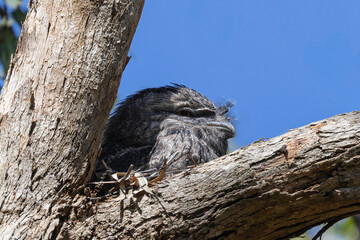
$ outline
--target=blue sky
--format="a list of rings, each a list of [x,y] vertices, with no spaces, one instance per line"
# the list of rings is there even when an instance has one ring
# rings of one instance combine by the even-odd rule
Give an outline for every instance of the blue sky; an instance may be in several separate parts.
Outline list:
[[[235,123],[237,131],[236,142],[240,145],[246,145],[263,137],[268,138],[279,135],[291,129],[341,113],[359,110],[360,92],[360,1],[284,1],[249,1],[228,0],[224,1],[203,0],[191,1],[152,0],[146,1],[141,19],[129,53],[132,57],[123,75],[119,92],[120,99],[143,88],[165,85],[171,82],[184,84],[204,94],[215,102],[221,103],[229,99],[237,102],[231,113],[236,117]]]
[[[223,103],[230,99],[236,103],[232,110],[237,132],[236,141],[239,146],[246,145],[263,137],[268,138],[282,134],[291,129],[341,113],[359,110],[360,94],[360,1],[308,0],[297,1],[281,0],[248,0],[244,1],[232,0],[221,1],[207,0],[192,1],[188,0],[175,1],[171,0],[146,0],[142,16],[129,53],[132,57],[123,75],[119,91],[120,100],[128,95],[144,88],[166,85],[172,82],[186,85],[204,94],[216,103]]]

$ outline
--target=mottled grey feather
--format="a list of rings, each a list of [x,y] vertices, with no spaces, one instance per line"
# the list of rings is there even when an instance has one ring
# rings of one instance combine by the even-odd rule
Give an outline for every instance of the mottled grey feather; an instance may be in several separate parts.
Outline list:
[[[190,165],[208,162],[227,153],[227,139],[234,136],[234,129],[226,115],[227,110],[232,106],[225,105],[218,108],[207,98],[194,90],[181,85],[175,85],[156,88],[151,88],[143,90],[129,97],[119,105],[107,124],[102,143],[102,151],[95,172],[98,178],[106,169],[100,160],[104,160],[108,167],[116,171],[126,171],[132,163],[137,170],[143,170],[151,168],[160,168],[164,159],[168,159],[174,152],[179,152],[173,162],[169,167],[169,170],[181,170]]]

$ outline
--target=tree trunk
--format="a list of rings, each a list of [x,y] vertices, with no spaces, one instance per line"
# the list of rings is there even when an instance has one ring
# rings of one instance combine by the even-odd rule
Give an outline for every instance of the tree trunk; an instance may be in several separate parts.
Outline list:
[[[108,116],[115,99],[122,72],[125,66],[128,51],[144,4],[144,0],[66,1],[46,0],[30,1],[30,10],[24,23],[15,57],[12,61],[2,93],[0,103],[0,239],[54,239],[69,216],[70,206],[78,188],[89,179],[95,162],[103,130]]]
[[[120,77],[125,65],[127,53],[143,6],[143,1],[116,0],[112,1],[38,1],[32,5],[23,29],[16,55],[12,63],[0,101],[0,239],[128,239],[287,239],[321,223],[339,219],[360,212],[360,111],[341,115],[296,129],[276,138],[257,142],[216,160],[187,170],[163,181],[152,188],[154,195],[128,196],[124,201],[112,197],[104,201],[94,202],[84,195],[81,186],[88,181],[94,165],[103,128],[115,97]]]

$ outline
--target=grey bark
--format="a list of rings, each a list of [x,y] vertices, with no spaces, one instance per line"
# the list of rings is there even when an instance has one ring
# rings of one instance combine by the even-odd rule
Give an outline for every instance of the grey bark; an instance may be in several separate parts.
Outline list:
[[[83,194],[82,187],[89,179],[97,154],[102,131],[113,102],[130,43],[140,15],[144,1],[108,1],[38,1],[34,2],[24,24],[21,39],[0,99],[0,239],[150,239],[287,239],[323,222],[336,220],[360,212],[360,111],[337,116],[296,129],[276,138],[256,142],[226,156],[167,178],[152,189],[157,197],[146,195],[126,198],[124,202],[112,197],[105,201],[93,202]]]
[[[83,185],[89,178],[96,159],[102,133],[107,117],[114,102],[120,79],[126,61],[128,50],[141,13],[144,0],[67,1],[41,0],[29,2],[30,9],[24,24],[15,57],[12,61],[0,99],[0,239],[54,239],[68,217],[69,210],[66,206],[71,204],[79,186]]]
[[[209,163],[201,165],[169,178],[153,188],[159,199],[148,197],[125,199],[123,203],[115,199],[110,199],[106,202],[92,203],[81,196],[72,207],[70,220],[64,226],[62,233],[68,236],[94,236],[98,239],[114,236],[120,238],[148,239],[150,237],[157,239],[287,239],[298,235],[310,228],[325,222],[331,222],[360,212],[360,112],[346,113],[293,130],[281,136],[264,141],[257,142]]]

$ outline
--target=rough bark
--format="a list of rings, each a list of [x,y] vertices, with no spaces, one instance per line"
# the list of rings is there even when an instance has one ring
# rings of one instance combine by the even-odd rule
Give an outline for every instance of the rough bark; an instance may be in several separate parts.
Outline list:
[[[101,134],[116,93],[130,43],[141,12],[143,1],[38,1],[34,2],[25,22],[17,53],[12,63],[0,101],[0,239],[125,239],[129,238],[146,239],[287,239],[323,222],[336,220],[360,212],[360,111],[341,115],[296,129],[276,138],[257,142],[212,162],[192,168],[165,180],[152,188],[158,198],[145,195],[137,198],[128,198],[121,202],[115,198],[94,203],[82,194],[81,187],[89,178],[97,153]]]
[[[65,206],[70,205],[77,190],[89,177],[96,158],[102,133],[106,120],[114,101],[122,72],[125,66],[128,50],[141,13],[144,0],[65,1],[47,0],[30,1],[30,10],[23,26],[16,54],[11,64],[0,100],[0,239],[47,239],[56,238],[59,230],[68,217],[69,209]]]
[[[121,239],[133,238],[138,239],[205,239],[287,239],[300,234],[312,227],[322,223],[337,220],[360,212],[360,111],[340,115],[293,130],[281,136],[269,140],[256,142],[235,152],[206,164],[190,169],[163,182],[153,188],[159,199],[148,197],[125,199],[123,203],[113,198],[103,202],[93,203],[80,196],[73,204],[69,221],[65,223],[62,232],[63,236],[90,237],[101,239],[111,236]]]

